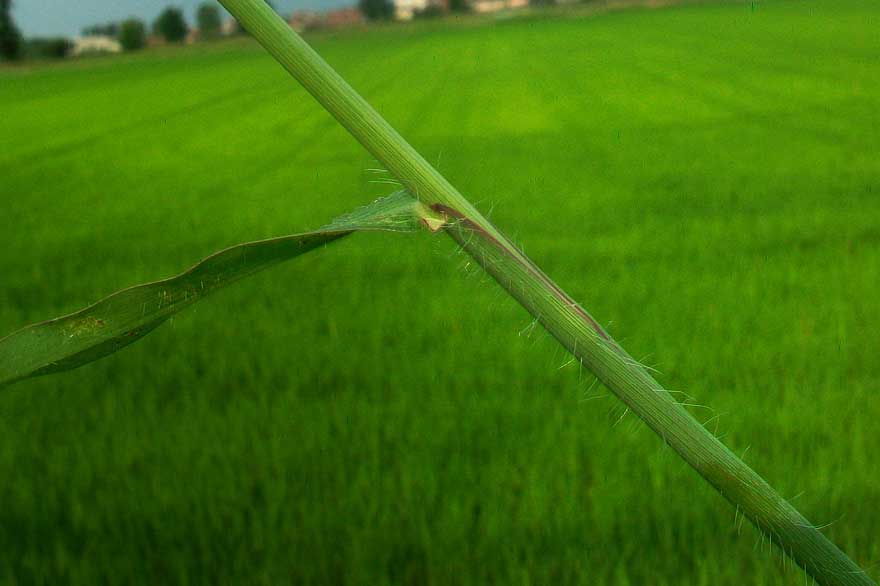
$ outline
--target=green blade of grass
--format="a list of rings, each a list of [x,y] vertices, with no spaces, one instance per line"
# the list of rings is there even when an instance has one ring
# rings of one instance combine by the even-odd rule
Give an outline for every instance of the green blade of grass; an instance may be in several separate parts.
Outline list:
[[[638,362],[634,360],[599,326],[598,322],[555,283],[487,219],[435,169],[262,0],[219,0],[277,61],[413,194],[429,207],[449,219],[448,233],[567,349],[739,511],[820,583],[827,586],[874,586],[872,579],[796,510],[761,477],[700,424]]]
[[[306,253],[357,231],[413,231],[421,221],[429,224],[432,215],[406,192],[401,191],[348,214],[315,231],[234,245],[207,257],[188,270],[174,277],[121,290],[78,312],[23,328],[0,340],[0,387],[31,377],[73,369],[112,353],[143,337],[170,317],[225,286],[255,273]]]

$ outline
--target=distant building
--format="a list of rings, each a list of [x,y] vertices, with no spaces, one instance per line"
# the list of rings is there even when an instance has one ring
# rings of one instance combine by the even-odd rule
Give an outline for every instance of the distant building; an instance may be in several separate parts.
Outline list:
[[[91,35],[80,37],[74,40],[71,52],[72,56],[81,56],[86,54],[101,53],[118,53],[122,51],[122,46],[117,40],[109,36],[101,35]]]
[[[364,24],[366,20],[362,12],[357,7],[350,7],[330,11],[325,14],[324,25],[329,28],[345,28]]]
[[[394,8],[394,17],[398,20],[411,20],[417,13],[426,9],[430,4],[429,0],[393,0]]]
[[[298,10],[293,13],[289,19],[288,22],[291,28],[297,32],[301,32],[321,27],[322,17],[320,13],[313,11]]]
[[[412,20],[414,16],[432,4],[429,0],[394,0],[394,18],[398,20]]]
[[[297,32],[302,32],[307,30],[324,29],[336,29],[362,25],[367,21],[359,9],[355,8],[343,8],[322,13],[311,11],[297,11],[292,14],[288,21],[289,25]]]
[[[394,5],[394,17],[398,20],[410,20],[422,13],[431,13],[432,17],[449,11],[449,0],[392,0]]]
[[[224,21],[221,26],[221,34],[225,36],[230,36],[238,33],[238,29],[239,29],[237,21],[231,18]]]
[[[489,13],[503,10],[521,8],[529,5],[529,0],[471,0],[470,5],[473,11],[479,13]]]

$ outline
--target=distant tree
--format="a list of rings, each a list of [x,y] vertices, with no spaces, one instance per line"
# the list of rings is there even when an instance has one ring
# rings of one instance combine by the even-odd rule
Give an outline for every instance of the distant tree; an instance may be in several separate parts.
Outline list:
[[[22,57],[23,43],[22,37],[18,29],[13,22],[11,13],[12,5],[12,0],[0,0],[0,56],[9,60],[16,60]]]
[[[102,36],[117,37],[120,31],[120,25],[112,22],[110,23],[93,25],[88,27],[83,28],[81,32],[83,36]]]
[[[389,19],[393,16],[394,10],[393,4],[388,0],[359,0],[359,8],[366,18],[370,20],[378,20]]]
[[[134,18],[130,18],[122,22],[119,28],[119,32],[118,39],[122,47],[126,51],[132,51],[142,49],[146,44],[146,26],[142,21]]]
[[[470,11],[470,6],[468,0],[449,0],[449,10],[452,12],[457,12],[461,13]]]
[[[25,42],[25,53],[29,58],[48,59],[62,59],[67,57],[73,48],[73,44],[69,39],[61,37],[55,38],[34,38],[30,39]]]
[[[213,4],[207,3],[203,3],[198,7],[197,14],[197,24],[201,38],[207,39],[216,37],[220,35],[222,24],[220,13],[217,7]]]
[[[188,32],[188,28],[182,11],[173,7],[167,7],[159,16],[154,23],[153,28],[154,33],[162,36],[166,41],[174,43],[181,42],[185,39]]]

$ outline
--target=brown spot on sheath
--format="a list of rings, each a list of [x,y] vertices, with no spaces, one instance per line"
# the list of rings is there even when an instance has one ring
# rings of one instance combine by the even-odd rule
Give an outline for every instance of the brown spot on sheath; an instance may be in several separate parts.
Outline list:
[[[444,215],[444,218],[433,218],[425,217],[421,218],[421,222],[430,232],[435,233],[443,229],[446,224],[446,220]]]
[[[596,320],[591,316],[575,301],[537,267],[531,264],[530,268],[534,274],[546,284],[557,296],[561,300],[565,303],[578,315],[584,320],[603,338],[607,341],[612,343],[615,347],[617,346]]]
[[[435,211],[446,214],[452,217],[472,230],[478,233],[491,243],[509,255],[507,248],[503,244],[490,234],[483,228],[457,210],[443,204],[436,203],[429,206]]]
[[[440,203],[436,203],[429,206],[435,211],[446,214],[480,235],[486,240],[495,246],[506,255],[516,261],[552,291],[556,297],[571,309],[588,324],[604,339],[612,345],[617,351],[622,352],[621,348],[616,344],[595,319],[591,316],[534,264],[528,260],[523,260],[510,253],[511,245],[505,245],[483,228],[464,215],[460,211]]]

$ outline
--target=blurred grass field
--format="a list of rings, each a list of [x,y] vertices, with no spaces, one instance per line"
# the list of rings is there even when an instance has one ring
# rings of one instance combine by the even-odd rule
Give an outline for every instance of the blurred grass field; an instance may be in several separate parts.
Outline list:
[[[312,584],[801,584],[805,580],[692,471],[535,328],[529,317],[439,235],[360,235],[232,287],[115,356],[71,373],[18,384],[0,392],[0,582],[7,584],[187,583]],[[749,462],[872,575],[880,558],[880,386],[880,115],[880,9],[875,2],[815,0],[626,11],[581,19],[566,11],[473,26],[431,23],[311,37],[317,49],[426,156],[616,335],[633,355],[661,371],[660,381],[692,396],[693,412]],[[0,72],[0,336],[28,323],[69,312],[124,286],[173,274],[227,244],[309,229],[393,189],[369,170],[378,165],[251,40]]]

